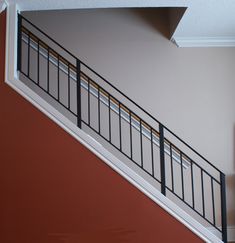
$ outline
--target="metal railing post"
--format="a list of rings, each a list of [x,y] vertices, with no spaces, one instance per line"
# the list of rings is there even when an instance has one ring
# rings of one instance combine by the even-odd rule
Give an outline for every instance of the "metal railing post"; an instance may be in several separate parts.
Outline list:
[[[81,81],[80,77],[81,65],[80,61],[77,58],[76,61],[76,69],[77,85],[77,125],[80,129],[81,127]]]
[[[17,70],[20,71],[21,71],[21,64],[22,48],[21,42],[22,36],[21,28],[22,26],[22,18],[20,14],[18,12],[18,30],[17,34],[18,32],[17,43]]]
[[[164,153],[165,155],[164,146],[164,128],[162,124],[160,122],[159,125],[159,129],[160,137],[159,135],[160,143],[160,163],[161,179],[161,193],[164,195],[166,195],[166,191],[165,182],[166,181],[165,176],[165,157]]]
[[[221,189],[221,218],[222,234],[222,238],[223,242],[227,243],[227,222],[226,201],[226,188],[225,175],[222,173],[220,173]]]

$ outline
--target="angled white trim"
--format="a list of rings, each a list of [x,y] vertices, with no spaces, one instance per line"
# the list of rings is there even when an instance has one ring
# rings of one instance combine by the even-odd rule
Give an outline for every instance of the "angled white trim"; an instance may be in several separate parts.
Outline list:
[[[235,37],[193,37],[179,37],[173,36],[171,40],[179,47],[235,47]]]
[[[22,11],[43,10],[48,10],[71,9],[83,9],[106,8],[121,8],[144,7],[183,7],[191,5],[188,1],[184,0],[144,0],[146,1],[140,0],[133,0],[129,1],[125,0],[109,0],[111,1],[103,0],[65,0],[67,1],[61,0],[52,1],[42,0],[38,1],[18,0],[9,0],[10,4],[15,2],[18,3]]]
[[[206,242],[223,243],[217,236],[213,234],[206,228],[170,200],[164,196],[153,186],[111,153],[83,131],[74,124],[38,95],[18,79],[18,75],[16,71],[16,62],[17,26],[17,13],[18,9],[16,5],[10,5],[7,11],[7,37],[6,56],[7,60],[6,67],[6,78],[5,82],[26,99],[62,128],[95,154],[114,170],[136,187],[171,215]]]

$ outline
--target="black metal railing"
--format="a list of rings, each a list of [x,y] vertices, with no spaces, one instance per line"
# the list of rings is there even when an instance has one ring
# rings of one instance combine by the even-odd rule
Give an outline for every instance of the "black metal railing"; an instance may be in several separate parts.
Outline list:
[[[122,92],[57,42],[23,16],[18,13],[18,70],[21,76],[30,87],[43,96],[48,96],[51,101],[56,102],[57,109],[72,116],[71,120],[81,129],[88,130],[106,142],[112,151],[128,163],[134,163],[136,168],[148,176],[148,180],[161,190],[162,194],[173,200],[203,223],[212,226],[221,233],[222,240],[227,243],[225,176],[221,171],[175,134]]]

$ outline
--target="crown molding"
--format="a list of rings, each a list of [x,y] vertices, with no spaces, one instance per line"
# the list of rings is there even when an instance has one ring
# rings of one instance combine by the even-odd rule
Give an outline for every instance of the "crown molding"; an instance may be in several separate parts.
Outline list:
[[[171,41],[177,45],[179,47],[235,47],[235,36],[233,37],[172,37]]]

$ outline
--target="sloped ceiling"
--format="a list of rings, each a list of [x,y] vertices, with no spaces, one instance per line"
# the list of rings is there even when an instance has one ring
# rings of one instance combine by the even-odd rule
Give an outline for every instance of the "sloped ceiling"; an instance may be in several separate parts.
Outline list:
[[[64,9],[98,8],[146,7],[185,7],[187,8],[184,14],[172,36],[172,40],[179,46],[185,47],[198,46],[235,46],[235,0],[187,0],[140,0],[33,0],[8,0],[9,3],[17,3],[21,10],[27,11],[28,10],[41,10]],[[171,18],[173,22],[176,18]]]

